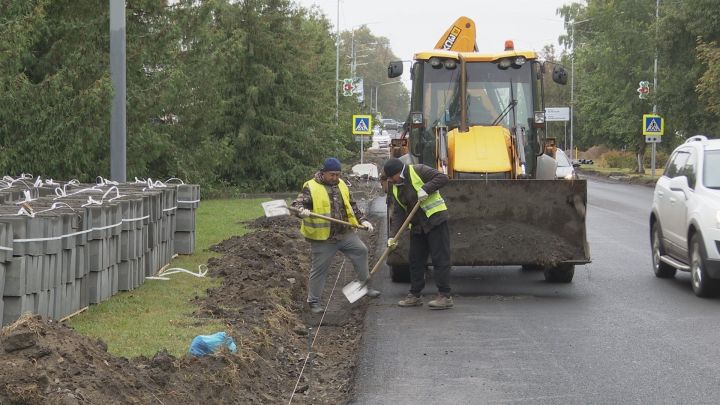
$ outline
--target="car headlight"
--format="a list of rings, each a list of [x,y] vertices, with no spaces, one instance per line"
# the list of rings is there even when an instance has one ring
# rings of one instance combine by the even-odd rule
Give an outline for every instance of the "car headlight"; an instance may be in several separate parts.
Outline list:
[[[563,179],[568,180],[573,180],[574,178],[574,177],[573,173],[569,173],[563,177],[565,178]]]

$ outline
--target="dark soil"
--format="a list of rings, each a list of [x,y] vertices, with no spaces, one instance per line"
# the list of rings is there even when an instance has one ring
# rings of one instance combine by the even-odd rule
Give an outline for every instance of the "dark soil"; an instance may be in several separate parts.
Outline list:
[[[293,217],[271,219],[261,218],[249,224],[256,229],[246,235],[233,237],[211,248],[224,255],[208,262],[209,275],[223,278],[222,286],[209,290],[206,298],[195,298],[198,318],[215,318],[223,321],[237,345],[237,353],[221,352],[213,356],[176,358],[163,351],[150,358],[125,359],[109,355],[105,343],[85,337],[63,324],[26,315],[0,332],[0,404],[108,404],[287,403],[304,404],[339,404],[348,402],[368,297],[350,305],[339,290],[354,277],[351,264],[344,264],[339,254],[328,279],[324,298],[329,302],[325,317],[310,315],[305,304],[306,285],[309,268],[309,245],[299,233],[299,220]],[[382,192],[376,181],[354,181],[352,189],[356,200],[369,201]],[[372,253],[375,236],[359,231]]]

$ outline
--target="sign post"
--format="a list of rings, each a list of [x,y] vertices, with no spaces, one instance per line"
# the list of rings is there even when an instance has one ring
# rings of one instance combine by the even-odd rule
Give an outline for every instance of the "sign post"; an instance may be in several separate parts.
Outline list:
[[[567,122],[570,118],[570,111],[569,107],[546,107],[545,110],[545,122],[565,122],[565,139],[563,144],[563,148],[567,150]],[[573,152],[574,151],[570,150],[570,159],[573,160]]]
[[[360,135],[360,164],[365,163],[363,162],[364,154],[364,141],[365,135],[369,135],[372,134],[372,115],[352,115],[353,123],[353,134]]]
[[[662,136],[664,132],[664,120],[661,116],[654,114],[643,114],[643,134],[645,137],[645,143],[652,143],[651,156],[651,177],[655,178],[656,152],[656,144],[661,142]]]

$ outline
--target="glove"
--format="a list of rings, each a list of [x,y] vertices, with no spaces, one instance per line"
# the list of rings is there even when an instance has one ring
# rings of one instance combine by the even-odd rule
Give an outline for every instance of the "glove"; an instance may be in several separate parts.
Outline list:
[[[301,209],[297,214],[298,217],[302,218],[306,218],[310,217],[311,211],[307,209]]]
[[[365,227],[367,231],[372,232],[374,231],[374,227],[373,226],[369,221],[365,220],[366,221],[362,221],[361,225]]]
[[[423,188],[419,188],[421,189],[418,192],[418,200],[420,201],[424,201],[427,197],[428,199],[428,194]]]
[[[397,246],[397,241],[393,238],[388,238],[387,243],[388,248],[390,248],[390,250],[394,250]]]

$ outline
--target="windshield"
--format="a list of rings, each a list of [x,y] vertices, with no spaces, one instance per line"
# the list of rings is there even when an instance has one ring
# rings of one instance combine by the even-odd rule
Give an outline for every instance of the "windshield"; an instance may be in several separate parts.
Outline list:
[[[528,63],[518,68],[499,69],[497,64],[489,62],[470,62],[466,64],[467,74],[467,97],[466,104],[468,125],[501,125],[507,128],[513,127],[513,118],[521,125],[527,125],[533,114],[531,72],[531,65]],[[460,108],[460,68],[446,69],[442,65],[438,69],[426,67],[423,93],[425,97],[424,112],[431,127],[444,124],[452,129],[460,126],[461,113]],[[509,106],[513,100],[517,101],[514,118]]]
[[[500,118],[513,100],[519,102],[515,107],[515,118],[510,110],[498,123],[507,128],[513,126],[513,118],[519,123],[527,125],[528,119],[533,116],[531,76],[530,63],[526,64],[517,69],[513,68],[502,70],[495,64],[487,63],[469,63],[467,67],[468,75],[468,88],[467,92],[468,104],[468,117],[469,125],[491,125]]]
[[[556,149],[556,156],[557,166],[560,167],[567,167],[571,166],[571,164],[567,156],[563,151],[558,149],[557,151]]]
[[[708,188],[720,189],[720,150],[711,150],[705,151],[703,181],[703,185]]]

